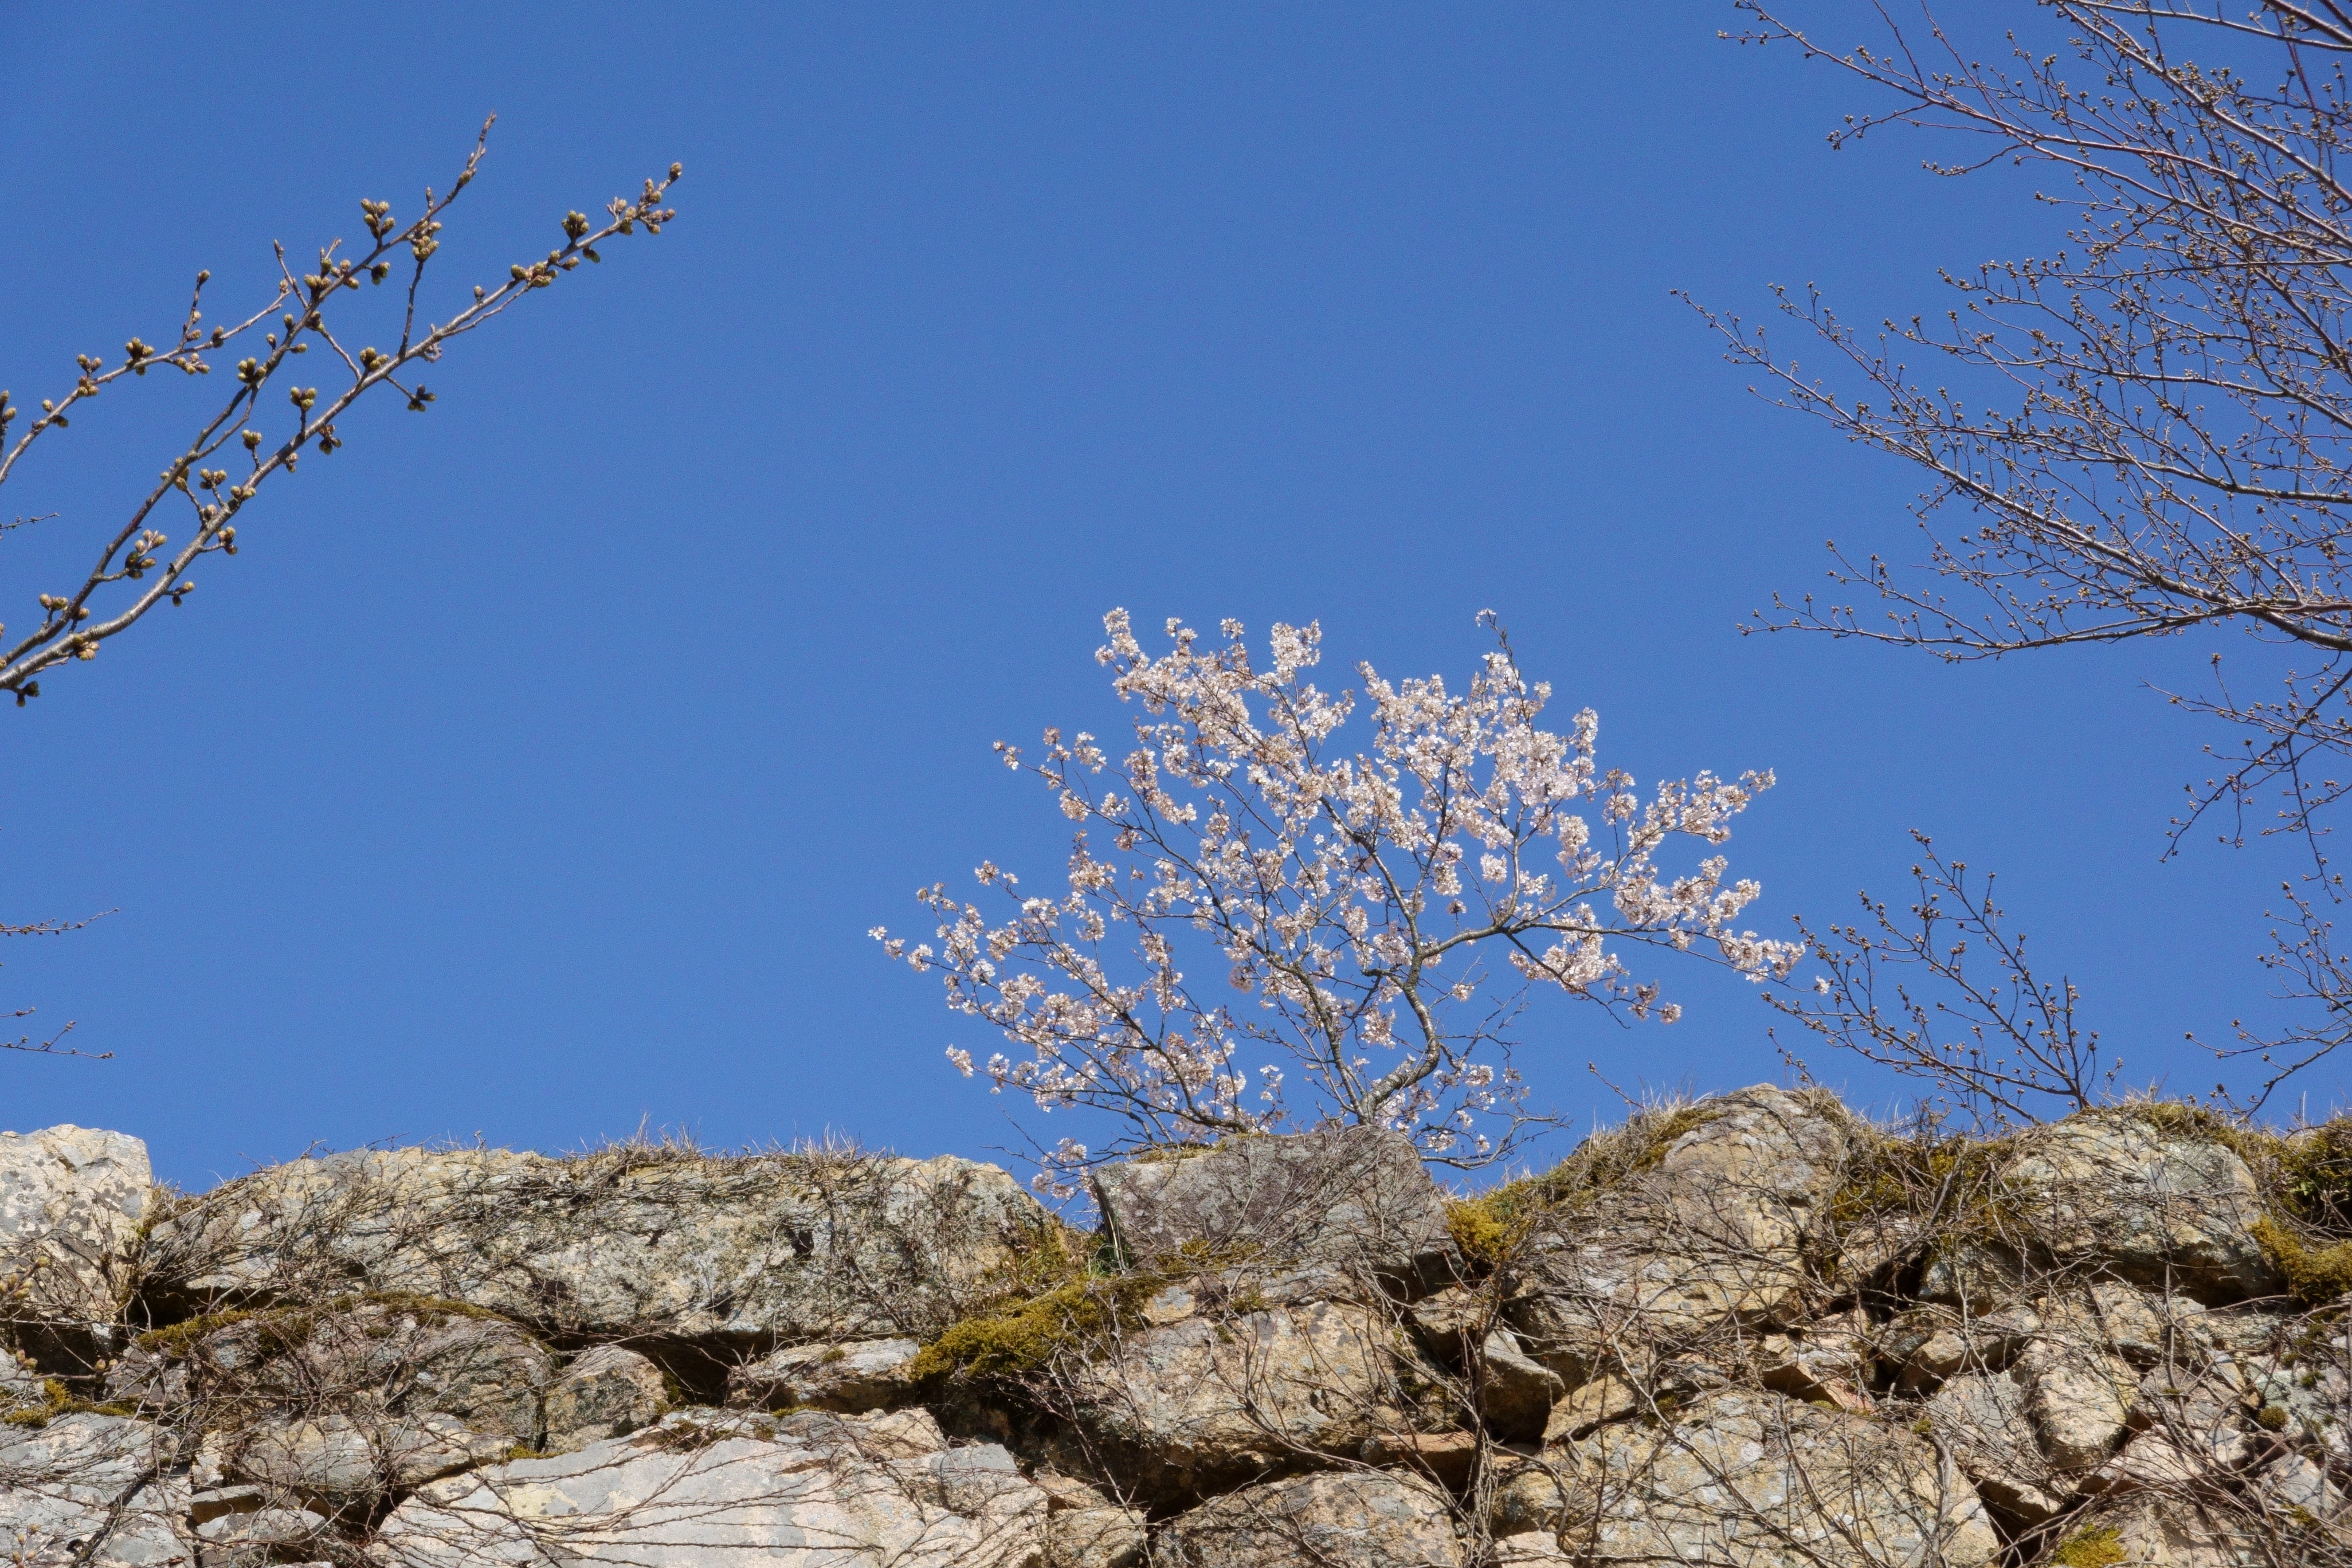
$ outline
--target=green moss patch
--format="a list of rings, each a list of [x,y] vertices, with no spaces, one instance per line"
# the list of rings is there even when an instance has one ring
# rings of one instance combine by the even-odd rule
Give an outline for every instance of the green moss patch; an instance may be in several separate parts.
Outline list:
[[[38,1428],[61,1416],[76,1414],[92,1414],[128,1418],[137,1414],[131,1405],[116,1403],[95,1403],[75,1396],[60,1380],[50,1378],[43,1383],[44,1401],[41,1405],[23,1407],[0,1415],[0,1423],[14,1426]]]
[[[2252,1232],[2287,1279],[2291,1295],[2304,1306],[2315,1307],[2327,1305],[2352,1292],[2352,1241],[2313,1247],[2273,1220],[2266,1217],[2255,1222]]]
[[[2120,1530],[2113,1525],[2084,1529],[2066,1538],[2050,1559],[2055,1568],[2108,1568],[2126,1562],[2128,1553],[2122,1542]]]
[[[1594,1134],[1552,1169],[1447,1205],[1447,1226],[1458,1248],[1473,1262],[1490,1267],[1502,1263],[1548,1218],[1580,1211],[1625,1181],[1658,1166],[1677,1140],[1722,1115],[1721,1109],[1709,1101],[1697,1101],[1647,1109],[1620,1127]]]
[[[1082,1278],[1000,1311],[959,1321],[919,1353],[909,1370],[915,1380],[928,1382],[950,1377],[998,1379],[1042,1370],[1067,1352],[1090,1353],[1125,1315],[1130,1315],[1167,1283],[1156,1273]]]

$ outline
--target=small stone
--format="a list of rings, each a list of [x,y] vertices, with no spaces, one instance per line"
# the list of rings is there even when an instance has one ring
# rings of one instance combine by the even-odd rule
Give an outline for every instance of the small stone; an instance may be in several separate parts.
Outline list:
[[[646,1356],[619,1346],[602,1346],[582,1353],[550,1384],[545,1393],[545,1452],[572,1453],[593,1443],[631,1433],[658,1418],[667,1405],[666,1384],[659,1368]]]
[[[1145,1562],[1149,1537],[1142,1514],[1118,1506],[1059,1510],[1050,1512],[1045,1526],[1045,1568],[1137,1568]]]
[[[887,1339],[784,1348],[730,1373],[727,1384],[730,1405],[753,1405],[779,1410],[803,1406],[845,1412],[868,1411],[892,1403],[912,1391],[908,1371],[920,1349],[912,1339]]]

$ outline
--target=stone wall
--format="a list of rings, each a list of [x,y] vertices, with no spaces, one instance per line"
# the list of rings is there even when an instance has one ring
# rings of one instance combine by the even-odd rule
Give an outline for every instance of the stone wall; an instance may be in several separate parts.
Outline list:
[[[1490,1564],[2210,1565],[2352,1563],[2352,1121],[2277,1137],[2169,1105],[2122,1106],[1989,1141],[1896,1135],[1816,1092],[1760,1088],[1637,1116],[1547,1172],[1463,1201],[1443,1194],[1401,1140],[1360,1128],[1162,1151],[1097,1173],[1099,1231],[1073,1230],[992,1165],[817,1152],[731,1157],[632,1147],[564,1158],[480,1149],[373,1151],[289,1163],[192,1197],[152,1187],[136,1139],[67,1127],[0,1140],[0,1560],[32,1564],[612,1564],[681,1568],[756,1561],[791,1568],[1480,1567]]]

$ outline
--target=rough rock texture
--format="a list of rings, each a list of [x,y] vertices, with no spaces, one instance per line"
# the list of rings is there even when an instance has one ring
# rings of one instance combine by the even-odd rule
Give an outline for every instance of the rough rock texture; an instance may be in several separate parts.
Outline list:
[[[1539,1438],[1565,1386],[1559,1375],[1530,1356],[1514,1331],[1502,1321],[1493,1295],[1452,1286],[1413,1305],[1412,1321],[1423,1344],[1446,1368],[1471,1383],[1477,1412],[1489,1430],[1506,1442]]]
[[[1044,1213],[1006,1173],[948,1156],[923,1162],[803,1154],[709,1160],[629,1149],[570,1160],[494,1150],[359,1152],[291,1163],[230,1184],[154,1227],[152,1290],[200,1303],[354,1289],[459,1300],[556,1333],[608,1337],[653,1336],[810,1340],[864,1334],[933,1333],[961,1313],[966,1296],[1044,1226]]]
[[[1049,1510],[1045,1532],[1045,1568],[1141,1568],[1148,1555],[1149,1535],[1143,1513],[1120,1505],[1098,1488],[1042,1467],[1030,1479],[1046,1494]]]
[[[2070,1489],[2043,1458],[2031,1411],[2029,1390],[2006,1373],[1966,1373],[1948,1380],[1928,1403],[1926,1417],[1937,1437],[1947,1445],[1989,1509],[2014,1531],[2042,1525],[2063,1511]]]
[[[63,1416],[35,1431],[9,1431],[0,1441],[0,1561],[38,1568],[64,1568],[68,1563],[161,1565],[189,1560],[194,1547],[184,1536],[188,1489],[184,1479],[172,1473],[177,1447],[170,1433],[149,1423],[89,1414]]]
[[[1405,1137],[1370,1126],[1295,1135],[1237,1138],[1211,1148],[1171,1150],[1166,1157],[1107,1166],[1095,1173],[1094,1187],[1109,1236],[1127,1259],[1142,1265],[1163,1263],[1191,1247],[1235,1262],[1371,1273],[1417,1288],[1434,1288],[1451,1274],[1454,1252],[1442,1196],[1412,1146]]]
[[[515,1445],[511,1438],[474,1432],[454,1418],[438,1415],[370,1418],[334,1414],[314,1418],[266,1418],[236,1433],[223,1451],[228,1474],[278,1496],[326,1499],[336,1505],[371,1505],[381,1498],[504,1455]]]
[[[2117,1568],[2253,1568],[2260,1563],[2305,1562],[2299,1554],[2282,1557],[2264,1553],[2261,1542],[2225,1513],[2186,1500],[2141,1496],[2097,1509],[2074,1521],[2060,1552],[2073,1544],[2078,1556]],[[2085,1543],[2098,1550],[2096,1555],[2081,1551]]]
[[[2093,1260],[2140,1287],[2172,1288],[2204,1301],[2229,1301],[2277,1290],[2284,1280],[2252,1231],[2262,1212],[2259,1187],[2242,1157],[2221,1143],[2161,1130],[2135,1114],[2094,1114],[2040,1130],[2000,1175],[2031,1237],[2061,1262]]]
[[[541,1446],[550,1453],[572,1452],[595,1442],[626,1435],[658,1419],[667,1404],[666,1383],[660,1369],[648,1358],[618,1346],[600,1346],[580,1355],[547,1386],[544,1403],[544,1436]]]
[[[1997,1560],[2000,1544],[1972,1488],[1941,1466],[1931,1445],[1906,1432],[1764,1394],[1724,1392],[1675,1412],[1668,1426],[1629,1424],[1607,1427],[1578,1446],[1561,1466],[1559,1515],[1564,1537],[1576,1555],[1588,1563],[1702,1562],[1735,1568],[1840,1568],[1890,1564],[1969,1568]]]
[[[757,1361],[731,1370],[728,1379],[729,1403],[782,1409],[803,1406],[851,1413],[877,1409],[906,1396],[911,1390],[910,1368],[920,1349],[915,1341],[900,1338],[782,1348]]]
[[[1060,1511],[1049,1514],[1045,1528],[1045,1568],[1139,1568],[1146,1560],[1149,1540],[1142,1515],[1128,1509],[1108,1508]]]
[[[1563,1216],[1542,1238],[1529,1290],[1516,1305],[1518,1318],[1538,1354],[1572,1386],[1619,1357],[1629,1321],[1639,1317],[1643,1343],[1670,1347],[1731,1320],[1761,1324],[1774,1321],[1800,1304],[1805,1285],[1804,1243],[1817,1215],[1838,1184],[1848,1146],[1851,1118],[1824,1097],[1758,1087],[1705,1103],[1691,1124],[1604,1202]]]
[[[1161,1496],[1179,1495],[1329,1456],[1352,1454],[1378,1430],[1399,1421],[1393,1401],[1395,1329],[1381,1312],[1349,1303],[1317,1302],[1225,1316],[1202,1315],[1136,1334],[1107,1357],[1075,1369],[1070,1378],[1074,1412],[1093,1440],[1123,1456],[1138,1486]]]
[[[785,1568],[1034,1568],[1043,1561],[1047,1506],[1045,1493],[1023,1479],[1011,1455],[997,1446],[944,1447],[909,1456],[894,1447],[865,1447],[851,1426],[797,1436],[742,1421],[701,1426],[674,1415],[647,1433],[593,1445],[574,1455],[507,1464],[426,1487],[400,1505],[383,1524],[373,1551],[377,1562],[414,1568],[463,1568],[546,1562],[609,1562],[642,1568],[723,1568],[754,1560]]]
[[[203,1407],[215,1423],[266,1413],[349,1415],[367,1429],[427,1414],[448,1417],[457,1426],[511,1445],[535,1443],[541,1433],[541,1393],[553,1373],[553,1357],[528,1333],[503,1321],[439,1308],[372,1304],[317,1310],[283,1310],[200,1320],[133,1346],[106,1373],[107,1396],[153,1409],[183,1402]],[[409,1437],[387,1439],[404,1447]]]
[[[1452,1501],[1438,1489],[1411,1477],[1392,1474],[1344,1473],[1302,1477],[1248,1487],[1218,1498],[1171,1521],[1159,1539],[1166,1558],[1187,1568],[1288,1568],[1300,1563],[1331,1568],[1454,1568],[1463,1561],[1453,1524]]]
[[[145,1143],[125,1134],[62,1125],[30,1133],[0,1132],[0,1279],[9,1282],[7,1313],[12,1320],[75,1326],[112,1323],[132,1281],[130,1263],[153,1182]]]

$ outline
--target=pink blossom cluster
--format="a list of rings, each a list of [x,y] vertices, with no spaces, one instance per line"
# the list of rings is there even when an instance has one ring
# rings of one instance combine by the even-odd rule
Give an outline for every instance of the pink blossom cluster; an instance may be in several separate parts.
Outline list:
[[[992,862],[975,873],[993,914],[935,884],[917,895],[940,919],[935,947],[873,930],[890,957],[942,975],[951,1008],[989,1022],[1014,1047],[978,1069],[1047,1110],[1087,1105],[1125,1119],[1120,1143],[1193,1141],[1333,1119],[1406,1131],[1431,1157],[1470,1162],[1496,1154],[1522,1114],[1527,1089],[1510,1061],[1510,1026],[1537,990],[1671,1023],[1680,1009],[1627,970],[1626,945],[1695,951],[1751,977],[1785,976],[1802,949],[1734,927],[1760,889],[1711,854],[1676,874],[1657,860],[1676,836],[1719,847],[1734,816],[1773,781],[1769,772],[1665,782],[1644,797],[1626,773],[1596,766],[1597,715],[1581,710],[1561,735],[1538,726],[1551,689],[1524,678],[1491,612],[1497,645],[1458,696],[1436,676],[1392,684],[1360,664],[1361,691],[1324,692],[1306,678],[1319,660],[1320,626],[1274,626],[1265,665],[1254,665],[1239,623],[1224,621],[1219,647],[1171,618],[1170,652],[1152,658],[1117,609],[1097,654],[1121,699],[1139,705],[1133,748],[1116,760],[1092,734],[1047,729],[1036,761],[999,742],[1004,764],[1041,779],[1076,830],[1064,893],[1034,895]],[[1061,1193],[1094,1152],[1066,1138],[1048,1158],[1040,1186]],[[1369,750],[1347,751],[1332,740],[1362,707],[1369,711]],[[971,1076],[971,1054],[950,1047],[952,1066]]]

